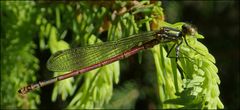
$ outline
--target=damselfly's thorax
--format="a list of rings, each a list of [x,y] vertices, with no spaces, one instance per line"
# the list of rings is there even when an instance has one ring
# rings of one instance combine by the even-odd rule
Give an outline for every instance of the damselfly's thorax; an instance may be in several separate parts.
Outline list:
[[[181,36],[181,31],[177,29],[169,27],[162,27],[158,32],[157,30],[157,34],[156,39],[163,43],[166,42],[176,41],[180,39],[182,39]]]
[[[175,41],[182,40],[184,36],[185,38],[187,34],[188,35],[193,36],[195,35],[197,31],[196,32],[196,28],[195,28],[191,25],[187,24],[183,24],[185,25],[182,25],[182,29],[181,30],[169,27],[162,27],[158,32],[157,30],[156,39],[159,40],[161,42],[166,42]]]

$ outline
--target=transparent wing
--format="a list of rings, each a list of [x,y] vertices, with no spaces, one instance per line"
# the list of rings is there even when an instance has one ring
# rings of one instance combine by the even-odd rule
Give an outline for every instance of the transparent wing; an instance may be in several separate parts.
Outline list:
[[[66,50],[57,52],[50,57],[47,63],[47,68],[52,71],[71,71],[76,70],[95,64],[106,60],[122,53],[136,46],[152,40],[155,39],[156,31],[149,31],[151,32],[147,32],[130,36],[130,37],[120,39],[116,41],[112,41],[98,44],[90,45],[88,46],[71,49]]]

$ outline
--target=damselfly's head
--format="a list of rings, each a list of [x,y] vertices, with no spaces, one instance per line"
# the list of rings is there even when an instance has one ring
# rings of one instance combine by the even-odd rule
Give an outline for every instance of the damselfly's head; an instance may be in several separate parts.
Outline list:
[[[197,29],[196,28],[189,24],[185,24],[183,25],[182,26],[182,35],[184,36],[188,35],[192,36],[196,35],[197,31]]]

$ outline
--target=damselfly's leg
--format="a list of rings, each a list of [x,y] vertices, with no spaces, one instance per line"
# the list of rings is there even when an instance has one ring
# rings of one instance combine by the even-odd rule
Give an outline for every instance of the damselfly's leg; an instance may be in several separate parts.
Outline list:
[[[179,53],[180,49],[180,45],[184,42],[183,41],[182,39],[178,45],[177,43],[176,50],[176,60],[175,58],[177,66],[177,67],[181,75],[182,80],[184,78],[184,74],[183,73],[187,74],[183,71],[183,70],[178,63]]]
[[[178,63],[176,63],[177,64],[177,68],[179,71],[181,75],[181,78],[184,79],[184,77],[185,75],[184,74],[186,74],[186,72],[183,71],[182,67]],[[185,73],[183,74],[183,73]]]
[[[176,58],[177,56],[176,61],[177,63],[179,55],[180,45],[181,45],[183,41],[181,40],[179,44],[177,44],[176,51]]]
[[[181,42],[180,43],[176,43],[171,47],[170,50],[168,51],[167,56],[168,58],[176,58],[176,63],[178,61],[178,58],[185,58],[185,57],[179,57],[179,50],[180,50],[180,45],[182,44],[183,41],[181,40]],[[176,57],[171,57],[171,56],[169,56],[171,52],[173,49],[176,46],[175,51],[176,51]],[[177,46],[176,45],[177,45]]]
[[[177,46],[175,49],[177,50],[175,50],[176,52],[176,56],[170,56],[170,54],[173,49],[176,45],[178,43],[173,44],[173,45],[168,52],[166,57],[171,58],[176,58],[176,62],[179,60],[177,59],[184,58],[185,58],[189,61],[194,64],[197,64],[193,62],[192,62],[191,58],[187,57],[180,57],[180,54],[183,54],[184,56],[188,56],[180,51],[180,45],[184,42],[181,41]]]
[[[181,78],[184,79],[184,74],[186,74],[181,67],[177,62],[178,61],[178,58],[185,58],[185,57],[179,57],[179,50],[180,50],[180,46],[182,44],[182,39],[180,43],[175,43],[175,44],[173,44],[173,46],[170,48],[170,50],[168,51],[167,56],[168,58],[175,58],[176,59],[176,65],[178,70],[178,69],[181,75]],[[176,46],[175,51],[176,51],[176,57],[170,57],[169,55],[170,55],[170,54],[173,49]],[[183,74],[183,73],[185,73]],[[177,46],[176,45],[177,45]]]
[[[199,54],[203,56],[206,56],[202,54],[195,49],[189,45],[187,41],[185,36],[182,38],[184,38],[184,42],[185,41],[187,46]]]
[[[173,44],[173,45],[167,53],[167,56],[165,57],[172,58],[168,56],[170,55],[170,54],[173,49],[176,45],[178,43]],[[174,56],[174,58],[175,58],[175,57]]]

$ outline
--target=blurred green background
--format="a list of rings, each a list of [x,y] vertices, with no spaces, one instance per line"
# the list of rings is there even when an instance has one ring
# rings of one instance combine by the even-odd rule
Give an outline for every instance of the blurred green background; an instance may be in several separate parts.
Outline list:
[[[79,7],[73,2],[64,2],[69,5],[60,4],[63,2],[36,2],[36,6],[29,2],[27,6],[25,2],[5,2],[1,1],[1,108],[38,108],[43,109],[50,108],[61,109],[71,106],[78,105],[77,101],[82,96],[70,90],[77,90],[83,94],[88,94],[80,91],[79,86],[89,86],[80,79],[88,80],[79,75],[74,83],[72,78],[67,81],[46,87],[41,88],[41,92],[36,91],[26,96],[22,96],[16,95],[16,90],[28,83],[50,78],[62,73],[57,73],[53,74],[47,70],[45,64],[47,60],[53,52],[71,47],[83,46],[92,43],[88,39],[96,40],[96,36],[86,34],[82,35],[82,33],[92,33],[101,37],[101,41],[112,40],[138,32],[134,26],[126,29],[133,29],[132,33],[127,31],[124,33],[118,33],[112,30],[113,35],[104,32],[109,26],[108,19],[103,18],[110,15],[106,9],[97,7],[92,10],[85,7]],[[220,98],[226,109],[239,109],[239,89],[240,85],[239,78],[239,2],[235,1],[184,1],[180,2],[170,1],[163,1],[161,5],[166,21],[170,23],[175,23],[180,21],[185,22],[189,22],[197,27],[199,33],[206,37],[201,42],[207,46],[210,52],[216,59],[216,64],[219,70],[218,74],[221,80],[220,89]],[[149,50],[142,55],[142,64],[139,64],[138,55],[120,61],[120,76],[117,70],[111,70],[111,67],[106,67],[102,72],[109,71],[115,75],[106,87],[106,91],[111,91],[113,88],[113,94],[110,92],[100,95],[96,93],[98,97],[92,100],[98,100],[102,103],[106,102],[110,100],[110,104],[94,104],[97,105],[102,105],[107,108],[108,107],[137,108],[157,108],[159,103],[156,90],[157,87],[154,61]],[[97,4],[101,6],[110,7],[114,2],[91,2],[88,4]],[[125,3],[119,3],[115,7],[107,9],[113,11]],[[92,27],[99,27],[102,26],[102,30],[101,35],[98,29]],[[86,75],[92,78],[96,77],[94,73]],[[99,12],[99,14],[90,16],[92,12]],[[56,41],[55,36],[60,36],[61,40]],[[90,102],[81,99],[82,102],[86,102],[87,106]],[[52,28],[52,32],[47,32],[48,28]],[[104,25],[97,25],[101,21]],[[22,36],[21,39],[13,36]],[[112,64],[115,68],[118,64]],[[60,86],[67,87],[58,89]],[[113,81],[115,86],[111,86]],[[60,15],[61,20],[57,19]],[[86,24],[79,26],[80,23]],[[81,11],[86,13],[82,15]],[[71,41],[70,45],[66,43]],[[116,38],[110,37],[115,35]],[[80,85],[74,84],[79,82]],[[101,84],[97,83],[100,88]],[[88,16],[86,18],[80,16]],[[148,73],[146,74],[138,74],[140,73]],[[60,21],[65,19],[67,21]]]

